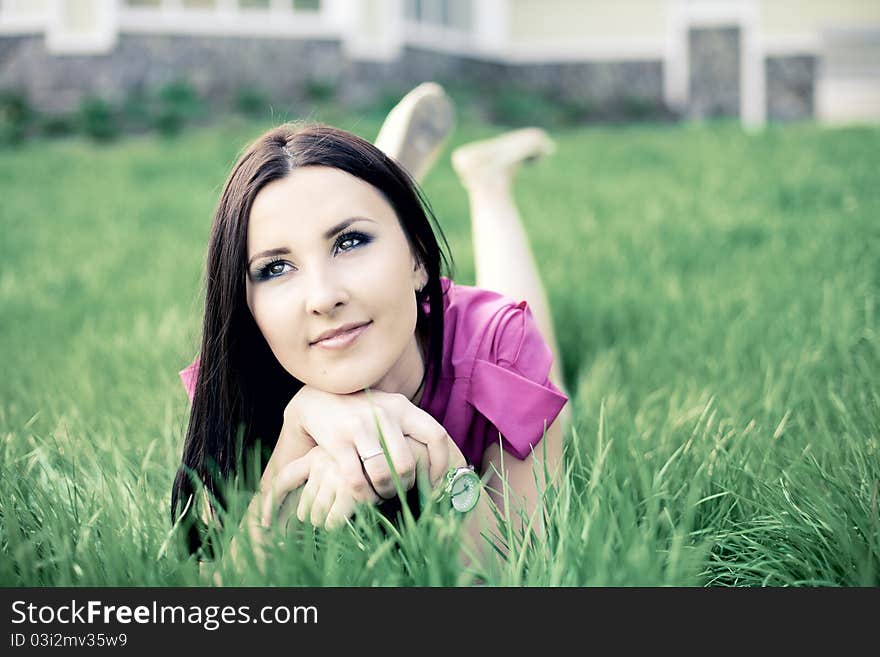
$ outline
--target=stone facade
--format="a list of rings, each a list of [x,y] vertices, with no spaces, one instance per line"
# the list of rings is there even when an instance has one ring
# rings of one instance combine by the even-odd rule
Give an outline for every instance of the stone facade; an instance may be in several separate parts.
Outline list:
[[[686,114],[689,118],[700,119],[724,116],[740,116],[740,28],[724,28],[692,28],[689,33],[689,100]]]
[[[130,35],[122,34],[115,49],[107,55],[50,55],[41,36],[0,38],[0,89],[16,89],[25,93],[33,106],[44,112],[67,112],[75,109],[83,97],[94,95],[116,103],[133,91],[154,89],[181,77],[191,82],[199,93],[210,101],[224,101],[244,86],[262,90],[274,102],[294,102],[304,97],[307,82],[311,79],[334,82],[341,101],[353,103],[369,101],[384,93],[402,92],[427,79],[466,84],[489,93],[511,87],[544,93],[553,97],[600,106],[631,100],[662,106],[662,62],[597,62],[517,65],[408,48],[392,63],[357,61],[346,58],[339,40],[315,41],[259,38]]]
[[[587,107],[595,117],[614,118],[615,114],[670,117],[663,103],[663,61],[605,61],[534,64],[512,64],[407,47],[393,63],[350,60],[338,40],[322,40],[121,34],[116,48],[107,55],[54,55],[47,53],[44,37],[38,35],[0,37],[0,90],[21,90],[39,112],[58,113],[74,111],[85,96],[98,96],[117,103],[132,92],[154,90],[175,79],[187,79],[208,102],[227,103],[237,91],[249,87],[261,91],[276,107],[287,108],[305,98],[310,80],[333,83],[340,100],[351,105],[368,102],[386,94],[401,94],[425,79],[467,85],[489,98],[494,93],[512,89],[532,91]],[[690,30],[690,99],[685,113],[689,118],[739,115],[739,30],[733,27]],[[814,112],[813,94],[817,65],[813,57],[767,58],[768,118],[786,120],[811,117]]]
[[[82,98],[91,94],[116,103],[133,91],[154,89],[179,78],[187,79],[209,101],[228,99],[237,90],[246,86],[258,87],[274,101],[291,101],[302,96],[308,78],[337,78],[348,66],[337,41],[311,41],[279,39],[203,38],[179,36],[122,35],[115,49],[107,55],[52,55],[47,52],[43,37],[16,38],[10,47],[8,38],[0,41],[0,73],[0,88],[16,89],[25,93],[34,107],[45,112],[66,112],[75,109]]]
[[[623,101],[635,101],[661,106],[663,95],[662,62],[593,62],[534,64],[511,64],[426,51],[407,47],[399,59],[389,64],[365,63],[352,64],[352,73],[344,85],[351,94],[364,97],[377,87],[400,91],[405,90],[424,80],[432,79],[447,83],[465,83],[488,94],[509,89],[519,89],[543,94],[552,98],[600,106],[604,105],[617,106]]]
[[[774,121],[787,121],[807,119],[815,116],[815,83],[817,75],[817,62],[815,56],[791,56],[789,57],[768,57],[765,61],[767,92],[767,119]]]

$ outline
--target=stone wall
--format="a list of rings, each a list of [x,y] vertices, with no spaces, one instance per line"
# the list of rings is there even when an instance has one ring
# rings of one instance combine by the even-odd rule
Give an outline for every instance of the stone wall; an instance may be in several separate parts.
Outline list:
[[[133,91],[154,89],[181,77],[191,82],[208,101],[228,102],[237,91],[248,86],[258,89],[282,110],[307,96],[307,83],[313,79],[335,83],[340,101],[356,105],[389,94],[401,94],[424,80],[465,84],[488,96],[507,89],[524,89],[590,106],[598,117],[631,110],[636,104],[654,115],[663,114],[663,61],[605,61],[540,64],[511,64],[409,48],[391,63],[350,61],[338,40],[314,40],[121,34],[116,48],[108,55],[52,55],[47,52],[43,35],[0,37],[0,89],[20,89],[38,110],[51,113],[74,111],[85,96],[96,95],[117,103]],[[686,112],[690,118],[739,115],[739,30],[734,28],[692,30],[690,34],[690,101]],[[768,118],[784,120],[814,116],[813,90],[817,67],[814,57],[767,58]]]
[[[662,61],[550,63],[546,64],[509,64],[407,48],[399,59],[389,64],[367,63],[352,64],[349,77],[344,85],[350,94],[361,97],[369,95],[371,89],[379,88],[405,90],[424,80],[432,79],[447,83],[465,83],[488,94],[514,88],[545,94],[549,97],[599,106],[604,104],[618,106],[621,101],[639,101],[660,106],[663,98]]]
[[[528,65],[515,65],[407,48],[397,60],[387,63],[348,60],[338,41],[135,35],[121,35],[115,49],[107,55],[49,55],[42,36],[0,38],[0,89],[21,89],[37,109],[48,112],[66,112],[75,109],[84,96],[95,95],[117,103],[132,91],[154,89],[180,77],[191,81],[199,93],[210,100],[226,101],[239,89],[250,85],[268,94],[273,102],[294,102],[303,98],[309,78],[335,82],[341,101],[351,103],[366,102],[387,93],[402,92],[425,80],[468,84],[488,94],[511,86],[548,94],[560,98],[597,104],[636,99],[649,103],[662,104],[662,62],[595,62]]]
[[[43,37],[16,38],[14,46],[0,47],[0,88],[12,88],[24,91],[35,108],[49,112],[64,112],[74,110],[84,96],[95,95],[117,103],[131,91],[155,89],[178,78],[186,78],[209,101],[226,100],[243,86],[254,86],[267,93],[272,101],[297,101],[305,92],[305,83],[309,78],[322,77],[337,78],[347,66],[338,41],[311,41],[280,39],[251,39],[211,37],[121,35],[117,47],[107,55],[52,55],[47,52]]]
[[[786,121],[807,119],[815,116],[815,83],[817,75],[817,58],[813,56],[790,56],[788,57],[768,57],[765,61],[767,92],[767,119],[775,121]]]
[[[690,118],[699,119],[726,116],[739,116],[740,94],[740,28],[724,28],[692,28],[689,33],[689,97],[686,115]]]

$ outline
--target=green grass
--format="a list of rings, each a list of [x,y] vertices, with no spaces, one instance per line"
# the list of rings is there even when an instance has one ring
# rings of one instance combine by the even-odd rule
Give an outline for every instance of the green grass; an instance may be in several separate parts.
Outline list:
[[[880,255],[880,128],[824,129],[808,124],[775,127],[751,136],[729,123],[702,125],[589,128],[555,132],[557,155],[520,175],[517,196],[550,297],[577,421],[566,443],[567,476],[561,488],[548,494],[544,511],[553,523],[547,542],[487,566],[482,578],[491,585],[880,585],[880,343],[877,325]],[[184,134],[175,142],[145,136],[99,147],[82,140],[36,141],[0,154],[0,308],[0,349],[4,371],[0,388],[0,585],[191,585],[200,583],[194,563],[167,550],[169,489],[180,455],[188,402],[176,372],[191,361],[198,340],[205,247],[214,203],[237,152],[268,125],[238,121]],[[272,549],[270,581],[250,569],[226,583],[296,585],[450,585],[468,581],[454,563],[455,521],[445,514],[429,514],[388,537],[364,520],[351,532],[306,532]],[[454,249],[458,283],[474,284],[466,198],[445,157],[424,185]],[[318,116],[370,138],[375,137],[380,117]],[[499,131],[484,125],[464,123],[452,145]]]

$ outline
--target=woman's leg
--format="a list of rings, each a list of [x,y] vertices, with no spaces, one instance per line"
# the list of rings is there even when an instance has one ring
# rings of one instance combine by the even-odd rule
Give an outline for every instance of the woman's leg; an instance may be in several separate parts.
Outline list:
[[[404,97],[388,114],[374,143],[378,148],[397,161],[417,182],[421,182],[435,161],[454,126],[454,106],[441,86],[433,82],[427,82],[419,85],[409,92]]]
[[[553,151],[554,145],[543,130],[531,128],[512,132],[495,139],[477,142],[458,148],[453,154],[453,166],[469,194],[477,285],[528,302],[539,329],[555,357],[550,372],[551,381],[569,395],[562,374],[562,363],[547,299],[527,237],[511,192],[514,174],[523,161],[534,160]],[[417,181],[421,181],[435,161],[454,125],[454,107],[440,85],[428,81],[408,93],[389,113],[375,141],[376,146],[403,165]],[[563,412],[564,423],[568,425],[570,414],[567,405]]]
[[[555,356],[549,378],[568,395],[562,376],[562,364],[548,301],[512,192],[514,175],[522,162],[536,159],[552,152],[556,147],[544,131],[535,127],[511,132],[494,139],[476,142],[458,148],[452,155],[453,165],[469,195],[477,285],[528,303],[539,329]]]

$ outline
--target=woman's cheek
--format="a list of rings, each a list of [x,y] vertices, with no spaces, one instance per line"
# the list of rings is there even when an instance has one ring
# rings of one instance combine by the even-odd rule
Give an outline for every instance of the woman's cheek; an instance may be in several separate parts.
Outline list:
[[[290,358],[299,345],[297,330],[302,324],[294,318],[295,301],[289,294],[285,295],[279,286],[279,289],[268,291],[264,294],[255,295],[257,323],[271,349],[282,362]]]

